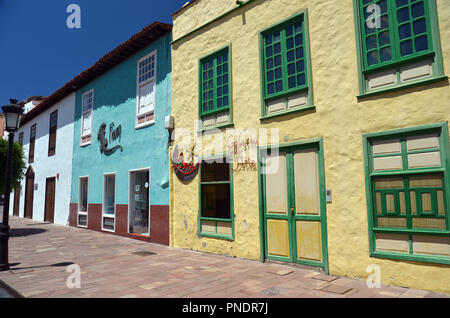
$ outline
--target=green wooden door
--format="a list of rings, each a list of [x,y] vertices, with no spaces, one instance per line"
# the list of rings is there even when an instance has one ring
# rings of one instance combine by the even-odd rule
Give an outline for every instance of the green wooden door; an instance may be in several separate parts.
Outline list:
[[[322,142],[296,146],[281,147],[278,153],[269,153],[261,158],[262,168],[262,196],[264,232],[264,254],[267,259],[277,260],[315,266],[323,267],[328,271],[327,249],[325,187],[323,168]]]

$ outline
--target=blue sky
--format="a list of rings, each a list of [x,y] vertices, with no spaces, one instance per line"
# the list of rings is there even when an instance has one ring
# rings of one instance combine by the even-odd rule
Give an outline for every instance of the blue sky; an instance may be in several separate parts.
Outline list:
[[[8,104],[10,96],[22,100],[30,96],[39,95],[48,96],[93,64],[104,55],[154,21],[172,23],[171,14],[183,6],[188,0],[47,0],[0,0],[0,105]],[[81,9],[81,29],[69,29],[66,25],[66,21],[70,13],[66,13],[66,9],[71,4],[78,4]]]

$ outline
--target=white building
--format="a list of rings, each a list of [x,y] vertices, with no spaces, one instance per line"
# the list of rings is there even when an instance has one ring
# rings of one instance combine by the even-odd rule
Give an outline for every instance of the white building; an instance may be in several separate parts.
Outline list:
[[[15,193],[11,194],[10,214],[35,220],[52,222],[56,224],[68,225],[69,208],[71,188],[72,157],[73,149],[73,125],[75,106],[75,94],[72,93],[55,102],[48,98],[37,105],[36,101],[28,100],[26,104],[32,106],[22,120],[21,127],[15,135],[15,140],[22,143],[27,165],[27,173],[21,183],[20,189],[16,189]]]

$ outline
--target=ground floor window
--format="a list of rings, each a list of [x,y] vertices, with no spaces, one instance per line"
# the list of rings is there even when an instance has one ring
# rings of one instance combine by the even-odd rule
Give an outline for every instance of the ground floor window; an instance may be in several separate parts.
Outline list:
[[[231,163],[227,163],[225,158],[220,158],[212,162],[206,161],[202,161],[200,167],[200,204],[199,227],[200,235],[216,237],[228,239],[234,239],[233,220],[234,220],[233,209],[233,198],[232,175]]]
[[[83,227],[87,227],[88,217],[87,219],[88,207],[88,177],[81,177],[79,180],[79,200],[78,209],[77,222],[78,226]]]
[[[150,224],[149,201],[149,194],[150,188],[149,183],[150,177],[149,170],[142,170],[140,171],[136,171],[130,172],[130,192],[129,205],[130,209],[129,214],[129,233],[150,236]]]
[[[108,231],[115,231],[115,174],[108,174],[104,175],[103,210],[102,229]]]
[[[448,165],[449,157],[448,127],[446,123],[382,133],[365,135],[367,176],[368,200],[371,251],[372,255],[387,258],[394,258],[450,264],[450,248],[449,169]]]

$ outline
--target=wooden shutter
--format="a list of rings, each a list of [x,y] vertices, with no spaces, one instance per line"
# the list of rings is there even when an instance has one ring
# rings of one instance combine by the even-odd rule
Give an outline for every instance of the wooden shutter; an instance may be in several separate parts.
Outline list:
[[[55,154],[56,150],[56,142],[57,126],[57,122],[58,112],[57,110],[51,114],[50,117],[49,139],[49,143],[48,156],[51,156]]]

